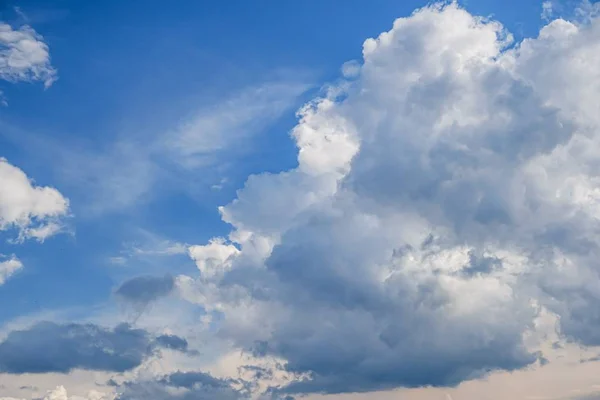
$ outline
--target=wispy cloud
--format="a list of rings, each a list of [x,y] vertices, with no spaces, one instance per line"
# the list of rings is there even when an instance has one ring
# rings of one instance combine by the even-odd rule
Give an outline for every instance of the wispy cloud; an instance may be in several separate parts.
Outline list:
[[[24,143],[42,156],[53,154],[52,161],[66,185],[70,185],[75,193],[74,199],[79,209],[84,209],[80,216],[123,210],[159,195],[170,189],[183,190],[193,181],[196,185],[200,179],[208,190],[227,181],[223,166],[242,153],[251,151],[254,138],[297,104],[299,97],[312,86],[302,82],[278,81],[264,83],[247,88],[217,101],[214,105],[201,107],[178,122],[173,122],[173,129],[155,133],[125,132],[100,150],[77,144],[56,143],[50,138],[24,134],[7,134],[15,141]],[[161,191],[151,190],[161,183]],[[210,167],[219,166],[218,174]]]
[[[298,96],[305,92],[310,86],[304,83],[286,82],[275,82],[252,87],[242,91],[220,103],[208,108],[200,110],[188,120],[184,121],[178,128],[158,140],[157,144],[160,149],[168,148],[168,157],[187,168],[213,164],[225,153],[243,150],[252,136],[259,132],[296,104]]]

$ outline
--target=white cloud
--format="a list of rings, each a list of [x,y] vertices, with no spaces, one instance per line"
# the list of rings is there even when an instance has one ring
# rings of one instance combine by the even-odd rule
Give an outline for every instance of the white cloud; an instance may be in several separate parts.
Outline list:
[[[0,230],[15,228],[19,231],[19,239],[32,238],[42,241],[60,230],[60,219],[68,214],[69,202],[56,188],[36,186],[22,170],[8,163],[6,159],[0,158],[0,197]]]
[[[42,37],[38,34],[29,26],[23,26],[18,29],[14,29],[6,23],[0,22],[0,78],[12,82],[16,82],[20,81],[29,82],[39,81],[44,83],[45,87],[49,87],[56,79],[56,70],[51,66],[48,45],[44,42]]]
[[[312,379],[292,384],[286,390],[298,393],[335,393],[407,387],[455,385],[497,370],[518,370],[536,361],[536,321],[542,309],[558,314],[560,333],[586,345],[600,345],[600,292],[597,287],[600,243],[596,238],[598,230],[600,119],[597,111],[600,89],[600,20],[590,17],[585,24],[556,19],[543,28],[538,36],[510,48],[512,38],[498,22],[473,16],[453,3],[427,7],[406,18],[396,20],[392,29],[364,42],[360,73],[302,109],[293,136],[299,148],[298,168],[286,172],[251,176],[235,201],[220,209],[224,220],[234,227],[229,244],[221,240],[190,253],[201,269],[207,269],[205,249],[213,249],[209,275],[204,270],[198,283],[180,276],[179,284],[188,299],[224,313],[220,334],[240,347],[287,360],[288,371],[312,374]]]
[[[230,244],[226,244],[225,240],[221,238],[212,239],[209,244],[202,246],[192,246],[188,249],[190,257],[195,261],[203,277],[214,278],[214,276],[222,274],[231,264],[235,258],[235,256],[239,254],[239,250],[234,246]]]
[[[14,256],[12,256],[8,259],[0,254],[0,286],[4,284],[10,277],[23,268],[23,264],[19,259]]]

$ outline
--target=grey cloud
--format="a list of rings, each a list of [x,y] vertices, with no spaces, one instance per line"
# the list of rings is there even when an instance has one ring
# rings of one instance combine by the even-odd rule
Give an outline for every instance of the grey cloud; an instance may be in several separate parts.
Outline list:
[[[113,329],[108,329],[92,324],[59,324],[51,322],[40,322],[24,330],[16,330],[9,333],[5,340],[0,343],[0,371],[13,374],[57,372],[66,373],[74,369],[122,372],[135,368],[161,348],[167,348],[187,352],[187,341],[176,336],[161,336],[155,338],[143,329],[137,329],[125,324],[118,325]]]
[[[179,337],[175,335],[159,335],[155,340],[156,344],[164,348],[174,350],[180,351],[184,352],[188,350],[188,342],[183,338]]]
[[[600,361],[600,355],[597,355],[595,356],[580,360],[581,363],[597,362]]]
[[[171,294],[175,288],[175,281],[173,277],[168,275],[162,277],[150,276],[143,276],[135,277],[121,284],[115,292],[118,296],[126,301],[139,305],[145,305],[153,301]]]
[[[237,389],[233,387],[234,381],[216,378],[207,373],[199,372],[177,372],[157,378],[150,381],[134,381],[126,382],[119,386],[117,390],[119,400],[135,400],[143,398],[150,400],[242,400],[250,398],[248,393],[242,389]],[[171,389],[180,389],[175,391]]]
[[[277,323],[266,342],[262,343],[262,354],[272,354],[287,360],[286,370],[299,373],[310,371],[314,379],[291,384],[285,391],[289,393],[324,392],[329,393],[370,391],[397,387],[454,386],[465,380],[477,378],[497,369],[512,370],[519,369],[535,361],[535,355],[528,353],[522,343],[521,333],[531,317],[524,302],[516,301],[501,305],[494,318],[481,315],[454,321],[447,315],[452,303],[452,294],[432,277],[415,284],[416,277],[397,273],[380,286],[368,272],[369,259],[375,257],[382,244],[377,244],[378,237],[368,238],[368,231],[360,235],[361,225],[342,219],[336,219],[316,228],[306,227],[283,236],[282,245],[276,247],[266,266],[276,275],[278,291],[274,296],[275,301],[285,304],[287,317],[271,316]],[[410,254],[388,262],[402,264]],[[352,231],[352,237],[341,234]],[[490,332],[494,337],[484,339]]]

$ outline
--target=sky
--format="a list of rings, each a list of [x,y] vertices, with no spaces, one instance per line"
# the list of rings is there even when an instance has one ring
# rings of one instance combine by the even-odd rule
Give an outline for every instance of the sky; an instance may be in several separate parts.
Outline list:
[[[0,400],[502,400],[507,399],[600,400],[600,131],[600,2],[568,0],[468,0],[438,3],[413,0],[281,1],[147,1],[0,0]]]

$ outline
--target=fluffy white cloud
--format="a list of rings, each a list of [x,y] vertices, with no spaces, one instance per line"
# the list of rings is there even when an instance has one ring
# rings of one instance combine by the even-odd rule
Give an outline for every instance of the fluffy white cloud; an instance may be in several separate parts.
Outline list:
[[[0,208],[0,231],[14,228],[18,230],[20,239],[33,238],[42,241],[60,230],[60,218],[66,216],[69,206],[68,200],[55,188],[35,186],[23,171],[12,165],[5,158],[0,158]]]
[[[220,210],[224,220],[234,226],[229,243],[219,241],[191,250],[203,276],[196,284],[184,277],[178,279],[188,298],[224,312],[219,332],[242,348],[285,359],[288,372],[309,373],[312,377],[283,388],[288,393],[365,391],[403,386],[452,385],[487,374],[492,369],[520,369],[536,361],[535,347],[525,341],[541,309],[549,309],[560,317],[560,333],[585,344],[600,345],[599,229],[600,115],[597,110],[600,90],[600,19],[590,14],[579,23],[558,19],[543,27],[538,37],[515,44],[500,23],[473,16],[453,3],[430,6],[395,21],[392,29],[364,42],[362,66],[351,77],[302,109],[293,136],[299,148],[298,167],[285,173],[251,176],[235,201]]]
[[[18,271],[24,267],[22,263],[17,257],[13,256],[7,259],[0,254],[0,285],[2,285],[13,275]]]
[[[39,81],[43,83],[45,87],[49,87],[57,78],[56,71],[51,65],[50,60],[50,56],[48,47],[41,36],[28,26],[23,26],[18,29],[14,29],[6,23],[0,22],[0,79],[6,80],[12,82],[22,81],[29,82]]]

